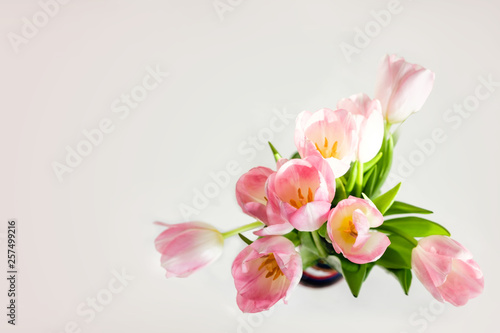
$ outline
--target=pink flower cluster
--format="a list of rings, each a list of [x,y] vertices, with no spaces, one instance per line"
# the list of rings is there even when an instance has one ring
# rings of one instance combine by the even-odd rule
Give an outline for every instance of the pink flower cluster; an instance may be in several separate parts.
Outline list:
[[[236,185],[236,199],[243,212],[261,222],[261,228],[254,232],[259,238],[247,246],[234,260],[232,271],[237,291],[237,304],[243,312],[256,312],[267,310],[281,299],[285,301],[302,277],[302,259],[294,243],[284,236],[295,229],[301,232],[315,232],[326,223],[326,234],[335,252],[355,264],[373,263],[383,256],[391,241],[385,233],[374,229],[384,224],[384,216],[370,200],[351,195],[332,206],[336,193],[336,180],[347,173],[354,162],[367,163],[380,152],[387,126],[402,122],[409,116],[420,109],[431,91],[435,74],[420,66],[408,63],[403,59],[392,55],[385,58],[380,68],[373,100],[365,94],[357,94],[339,101],[335,110],[324,109],[314,112],[303,111],[296,119],[295,144],[300,157],[295,159],[278,158],[275,170],[262,166],[254,168],[241,176]],[[481,271],[469,252],[457,242],[445,236],[429,236],[421,239],[412,251],[412,268],[419,279],[436,299],[461,306],[483,291],[483,279]],[[191,222],[175,225],[166,225],[167,229],[156,240],[156,248],[162,255],[162,266],[167,270],[167,276],[185,277],[216,260],[221,254],[225,235],[206,223]]]

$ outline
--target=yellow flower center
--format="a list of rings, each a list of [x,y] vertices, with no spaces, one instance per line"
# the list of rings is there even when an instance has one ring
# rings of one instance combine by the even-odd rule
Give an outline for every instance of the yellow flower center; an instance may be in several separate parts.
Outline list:
[[[321,154],[324,158],[335,157],[333,158],[338,158],[338,151],[337,153],[338,145],[338,141],[335,141],[333,145],[330,148],[328,141],[328,140],[325,136],[324,141],[324,143],[322,147],[319,146],[318,143],[314,143],[317,149]]]
[[[355,238],[358,236],[358,233],[356,228],[353,222],[350,219],[348,229],[347,229],[343,231],[347,233],[351,236]]]
[[[297,200],[293,199],[290,199],[289,203],[294,207],[298,209],[309,202],[315,201],[314,200],[314,195],[310,187],[308,190],[307,199],[303,194],[301,189],[300,187],[297,191],[298,198]]]
[[[279,267],[279,266],[275,258],[273,253],[272,253],[262,257],[263,261],[259,267],[258,270],[260,270],[264,268],[268,271],[265,277],[267,278],[272,277],[273,277],[273,281],[280,277],[284,275]]]

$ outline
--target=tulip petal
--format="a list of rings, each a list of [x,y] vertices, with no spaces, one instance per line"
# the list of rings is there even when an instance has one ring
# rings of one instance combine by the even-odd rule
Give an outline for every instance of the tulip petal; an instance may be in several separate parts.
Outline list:
[[[316,202],[311,202],[303,206],[292,214],[290,218],[290,224],[298,230],[303,231],[313,231],[319,229],[324,223],[327,219],[328,215],[330,211],[331,204],[329,202],[321,201],[314,201]]]
[[[265,187],[266,182],[270,175],[274,173],[271,169],[264,167],[256,167],[241,176],[236,185],[236,195],[237,201],[244,213],[245,213],[267,224],[268,223],[267,219],[266,208],[267,201]]]
[[[358,264],[363,264],[375,261],[379,259],[384,253],[387,248],[390,244],[390,240],[385,234],[378,232],[371,232],[370,236],[363,245],[362,247],[358,248],[352,247],[348,254],[344,253],[344,256],[351,261]]]
[[[437,287],[443,297],[443,299],[455,306],[462,306],[466,304],[469,299],[476,297],[482,293],[484,286],[484,280],[483,275],[476,263],[467,263],[461,260],[454,259],[452,264],[453,268],[449,275],[447,276],[446,283]]]

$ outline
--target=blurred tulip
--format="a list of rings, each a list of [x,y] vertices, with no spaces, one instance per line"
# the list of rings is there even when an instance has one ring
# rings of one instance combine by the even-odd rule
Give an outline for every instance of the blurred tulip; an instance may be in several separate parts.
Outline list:
[[[186,277],[212,263],[221,255],[223,247],[224,240],[220,232],[212,226],[206,223],[200,222],[189,222],[177,224],[169,224],[158,222],[155,223],[161,225],[168,227],[155,239],[155,244],[157,251],[161,253],[161,266],[166,269],[166,277]]]
[[[446,301],[456,306],[461,306],[466,304],[468,300],[477,296],[482,293],[484,286],[484,281],[483,274],[478,265],[472,258],[472,254],[458,242],[446,236],[433,235],[420,239],[417,246],[412,250],[412,267],[417,277],[435,298],[441,302]]]

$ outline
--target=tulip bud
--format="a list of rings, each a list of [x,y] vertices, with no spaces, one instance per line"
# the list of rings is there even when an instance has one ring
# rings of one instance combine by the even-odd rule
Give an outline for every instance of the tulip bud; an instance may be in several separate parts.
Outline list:
[[[484,282],[483,274],[476,262],[472,258],[472,254],[458,242],[446,236],[433,235],[423,238],[418,242],[418,246],[412,250],[412,267],[417,277],[432,295],[441,302],[445,301],[457,306],[461,306],[466,304],[468,300],[477,296],[483,292]]]
[[[419,65],[406,62],[404,58],[399,58],[394,55],[387,55],[380,66],[377,78],[375,92],[375,98],[381,102],[382,107],[382,111],[387,122],[391,124],[400,123],[407,119],[411,114],[420,110],[432,90],[435,74],[429,70]]]
[[[215,261],[222,253],[224,240],[221,233],[211,225],[201,222],[189,222],[177,224],[168,224],[157,222],[156,224],[166,226],[167,230],[163,231],[155,240],[155,244],[157,251],[161,253],[161,264],[166,270],[166,277],[186,277],[208,265]]]

